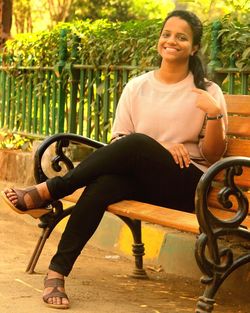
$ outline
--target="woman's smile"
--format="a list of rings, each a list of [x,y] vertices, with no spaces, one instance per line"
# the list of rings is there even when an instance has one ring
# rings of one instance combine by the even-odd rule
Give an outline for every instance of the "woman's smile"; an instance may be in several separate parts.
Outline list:
[[[163,47],[163,49],[167,52],[177,52],[181,50],[175,47]]]

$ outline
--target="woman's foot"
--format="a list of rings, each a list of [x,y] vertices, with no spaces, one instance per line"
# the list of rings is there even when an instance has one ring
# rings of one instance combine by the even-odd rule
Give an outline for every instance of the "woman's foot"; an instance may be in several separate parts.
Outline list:
[[[30,214],[33,218],[38,218],[45,214],[50,213],[51,209],[46,207],[51,203],[51,197],[46,183],[45,182],[29,188],[23,189],[17,189],[7,188],[0,193],[5,201],[12,209],[18,213],[23,214]]]
[[[44,284],[43,301],[50,307],[60,309],[68,309],[69,307],[69,301],[64,288],[64,276],[54,271],[49,270],[49,271],[46,277],[45,276]]]

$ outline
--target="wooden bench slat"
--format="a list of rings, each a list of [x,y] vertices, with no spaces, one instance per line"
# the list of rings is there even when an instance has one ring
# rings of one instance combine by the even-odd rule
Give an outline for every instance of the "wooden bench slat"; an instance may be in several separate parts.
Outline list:
[[[151,223],[176,229],[183,231],[186,231],[198,234],[199,232],[199,227],[197,219],[195,214],[193,213],[184,212],[168,208],[153,205],[132,200],[124,200],[117,203],[113,204],[108,207],[107,211],[117,215],[121,215]],[[224,211],[214,208],[209,209],[219,218],[224,219],[228,219],[232,218],[235,214],[235,212]],[[250,229],[250,217],[247,217],[244,222],[243,225]]]
[[[244,187],[248,189],[250,188],[250,168],[244,166],[242,175],[238,176],[235,176],[235,181],[240,187]],[[219,182],[223,181],[224,177],[224,172],[222,172],[216,175],[218,176],[215,177],[215,181]]]
[[[225,98],[227,105],[227,109],[228,113],[237,114],[250,115],[250,103],[249,96],[243,95],[229,95],[227,94],[226,93]]]
[[[176,210],[145,203],[132,200],[124,200],[108,206],[107,211],[116,215],[119,215],[159,225],[197,234],[199,233],[199,227],[197,219],[195,214]],[[218,209],[213,207],[211,210],[217,216],[221,218],[228,218],[232,217],[236,213]],[[79,189],[71,195],[64,198],[66,200],[75,203],[79,197],[83,190]],[[250,230],[250,216],[244,221],[243,225],[247,226]]]
[[[141,220],[145,222],[150,222],[150,223],[177,229],[194,233],[199,233],[199,228],[198,223],[196,217],[193,213],[188,213],[167,208],[140,202],[132,200],[124,200],[117,203],[108,206],[107,211],[112,213],[118,215],[126,216],[131,218]]]
[[[247,140],[235,138],[228,138],[228,146],[227,151],[225,156],[242,156],[249,157],[250,155],[250,140]]]
[[[228,116],[228,122],[229,122],[228,126],[228,130],[227,134],[230,135],[240,136],[245,137],[250,137],[250,117],[234,116]]]
[[[196,217],[193,213],[188,213],[167,208],[136,201],[132,200],[124,200],[108,206],[107,211],[114,214],[129,217],[133,219],[138,219],[147,222],[158,224],[162,226],[165,226],[178,229],[185,231],[189,231],[193,233],[198,233],[199,231],[198,223]],[[84,189],[80,188],[72,194],[63,199],[73,203],[76,202]]]

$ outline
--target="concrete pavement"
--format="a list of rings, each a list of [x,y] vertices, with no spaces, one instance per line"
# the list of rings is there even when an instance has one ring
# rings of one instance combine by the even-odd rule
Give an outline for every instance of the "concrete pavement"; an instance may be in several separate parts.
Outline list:
[[[112,248],[108,243],[100,248],[102,242],[98,238],[108,230],[101,230],[109,220],[105,220],[99,231],[79,258],[71,274],[66,282],[66,289],[71,301],[71,312],[76,313],[80,312],[89,313],[169,313],[194,312],[197,297],[202,294],[203,289],[198,280],[187,277],[173,275],[162,270],[153,258],[146,260],[145,265],[149,274],[150,280],[137,280],[130,278],[129,274],[133,266],[132,258],[128,256],[116,246]],[[25,273],[26,266],[40,232],[37,226],[37,221],[26,215],[19,215],[12,211],[0,199],[0,247],[1,251],[0,264],[0,313],[48,313],[52,311],[43,304],[41,300],[43,278],[46,273],[49,261],[55,251],[60,235],[60,230],[54,232],[47,242],[36,268],[37,274],[29,275]],[[250,313],[249,297],[235,297],[235,290],[223,290],[218,295],[214,313]],[[0,188],[2,189],[6,183],[2,181]]]

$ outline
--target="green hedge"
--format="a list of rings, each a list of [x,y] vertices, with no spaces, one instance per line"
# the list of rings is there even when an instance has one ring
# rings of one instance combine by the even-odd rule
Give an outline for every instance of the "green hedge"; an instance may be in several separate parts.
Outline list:
[[[54,66],[58,62],[60,33],[63,28],[67,33],[67,57],[68,61],[76,61],[76,63],[91,64],[121,64],[145,66],[157,66],[159,61],[156,50],[156,46],[162,24],[162,20],[154,19],[154,20],[119,22],[114,23],[106,20],[98,20],[93,22],[89,20],[83,21],[77,21],[73,23],[60,23],[51,31],[47,31],[31,34],[18,34],[14,40],[8,41],[4,53],[4,59],[8,55],[8,61],[13,65],[21,64],[24,65]],[[249,28],[250,24],[244,24],[232,16],[229,15],[221,18],[222,28],[219,32],[219,37],[222,40],[220,57],[223,67],[229,67],[229,57],[234,57],[236,62],[236,66],[242,69],[250,69],[250,37]],[[205,24],[204,32],[203,47],[202,51],[205,56],[205,60],[209,62],[211,51],[211,22]],[[75,35],[79,39],[78,56],[72,55],[72,50]]]

